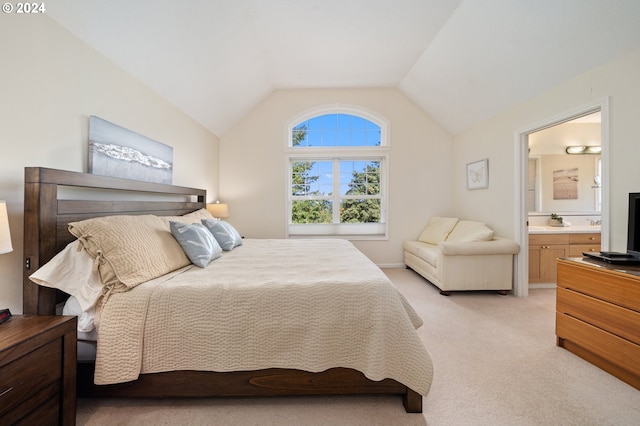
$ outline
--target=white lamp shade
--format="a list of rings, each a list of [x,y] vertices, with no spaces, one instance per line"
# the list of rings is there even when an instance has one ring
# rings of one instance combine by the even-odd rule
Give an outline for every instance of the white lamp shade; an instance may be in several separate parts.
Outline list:
[[[0,254],[8,253],[12,251],[12,248],[10,232],[8,220],[8,216],[5,201],[0,201]]]
[[[215,202],[217,203],[212,203],[207,205],[207,210],[216,218],[225,218],[229,217],[228,205],[224,203],[223,203]]]

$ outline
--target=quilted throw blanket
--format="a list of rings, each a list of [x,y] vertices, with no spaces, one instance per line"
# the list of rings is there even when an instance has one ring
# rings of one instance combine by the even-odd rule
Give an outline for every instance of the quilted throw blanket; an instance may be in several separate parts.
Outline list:
[[[424,395],[428,393],[432,378],[432,362],[415,329],[423,324],[414,310],[381,270],[348,241],[287,239],[279,240],[246,239],[243,245],[217,259],[204,268],[190,267],[165,279],[157,279],[140,285],[127,292],[112,294],[102,309],[98,326],[99,334],[96,361],[95,384],[109,384],[136,380],[139,374],[179,370],[230,371],[285,368],[319,372],[336,366],[359,370],[372,380],[391,378]]]

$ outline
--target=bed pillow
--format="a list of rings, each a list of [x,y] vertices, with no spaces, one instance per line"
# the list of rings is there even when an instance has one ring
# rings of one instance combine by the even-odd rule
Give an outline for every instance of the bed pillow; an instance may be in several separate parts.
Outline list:
[[[242,245],[242,238],[238,231],[229,223],[223,220],[211,219],[204,219],[202,222],[215,238],[224,251],[229,251],[238,246]]]
[[[95,329],[94,319],[95,317],[95,308],[93,307],[87,310],[82,310],[78,300],[74,296],[70,296],[65,303],[63,307],[62,314],[63,315],[77,316],[77,322],[78,340],[86,340],[97,341],[97,333]]]
[[[420,241],[436,245],[440,242],[445,241],[452,230],[456,225],[458,221],[458,218],[436,217],[432,217],[418,239]]]
[[[479,241],[488,241],[492,239],[495,232],[482,222],[464,220],[460,220],[448,236],[446,240],[449,241],[462,241],[466,242]]]
[[[98,273],[93,267],[94,261],[82,248],[79,241],[75,240],[67,245],[63,250],[29,276],[30,280],[42,286],[58,289],[76,298],[82,310],[86,311],[90,309],[101,295],[103,286]]]
[[[201,223],[190,224],[179,222],[171,221],[170,226],[171,232],[193,264],[199,267],[204,268],[213,260],[221,256],[222,249],[210,231]]]
[[[215,219],[208,210],[203,208],[187,214],[180,216],[159,216],[168,226],[171,221],[187,223],[201,223],[201,220],[206,219]]]
[[[84,249],[97,263],[102,284],[111,291],[126,291],[144,282],[190,264],[189,260],[163,220],[153,215],[121,216],[110,216],[94,218],[69,224],[69,231],[79,239]]]

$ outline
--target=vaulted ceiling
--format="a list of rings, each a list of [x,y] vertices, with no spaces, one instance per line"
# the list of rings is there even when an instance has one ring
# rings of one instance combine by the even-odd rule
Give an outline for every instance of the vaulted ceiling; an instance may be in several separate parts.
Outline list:
[[[398,88],[454,135],[526,100],[544,90],[640,46],[640,1],[634,0],[57,0],[46,3],[47,15],[216,134],[220,136],[273,91],[280,89],[313,88]]]

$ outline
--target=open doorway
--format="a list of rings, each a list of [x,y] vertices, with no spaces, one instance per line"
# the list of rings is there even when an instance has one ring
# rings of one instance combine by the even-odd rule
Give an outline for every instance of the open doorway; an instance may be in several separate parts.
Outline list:
[[[530,179],[539,179],[538,184],[540,184],[540,163],[537,162],[537,174],[530,178],[529,162],[530,158],[529,144],[530,140],[535,140],[537,134],[556,126],[589,116],[595,113],[600,113],[600,144],[601,149],[600,158],[597,163],[598,171],[598,177],[592,176],[589,181],[584,180],[583,193],[588,185],[588,191],[595,190],[595,186],[599,187],[596,201],[595,192],[589,212],[594,214],[596,210],[596,202],[600,207],[600,216],[593,214],[582,219],[586,225],[588,219],[600,220],[601,240],[602,249],[607,250],[609,245],[608,210],[608,184],[608,98],[601,101],[575,110],[528,127],[516,133],[516,189],[517,193],[516,222],[515,236],[521,247],[521,251],[517,258],[514,292],[516,296],[523,297],[528,295],[529,285],[529,245],[528,224],[530,217],[530,210],[534,204],[540,212],[534,212],[532,218],[538,220],[548,221],[549,215],[562,204],[553,204],[553,195],[544,195],[539,192],[545,188],[535,188],[535,185],[530,185]],[[566,146],[583,146],[587,143],[564,141],[565,147],[555,147],[566,152]],[[553,182],[547,184],[549,191],[553,191]],[[568,167],[565,173],[574,173]],[[590,156],[591,160],[595,163],[595,157]],[[558,168],[560,174],[565,169]],[[592,141],[589,145],[597,145]],[[533,189],[536,195],[531,195]],[[550,141],[555,138],[546,138]],[[563,204],[567,206],[572,204]]]

